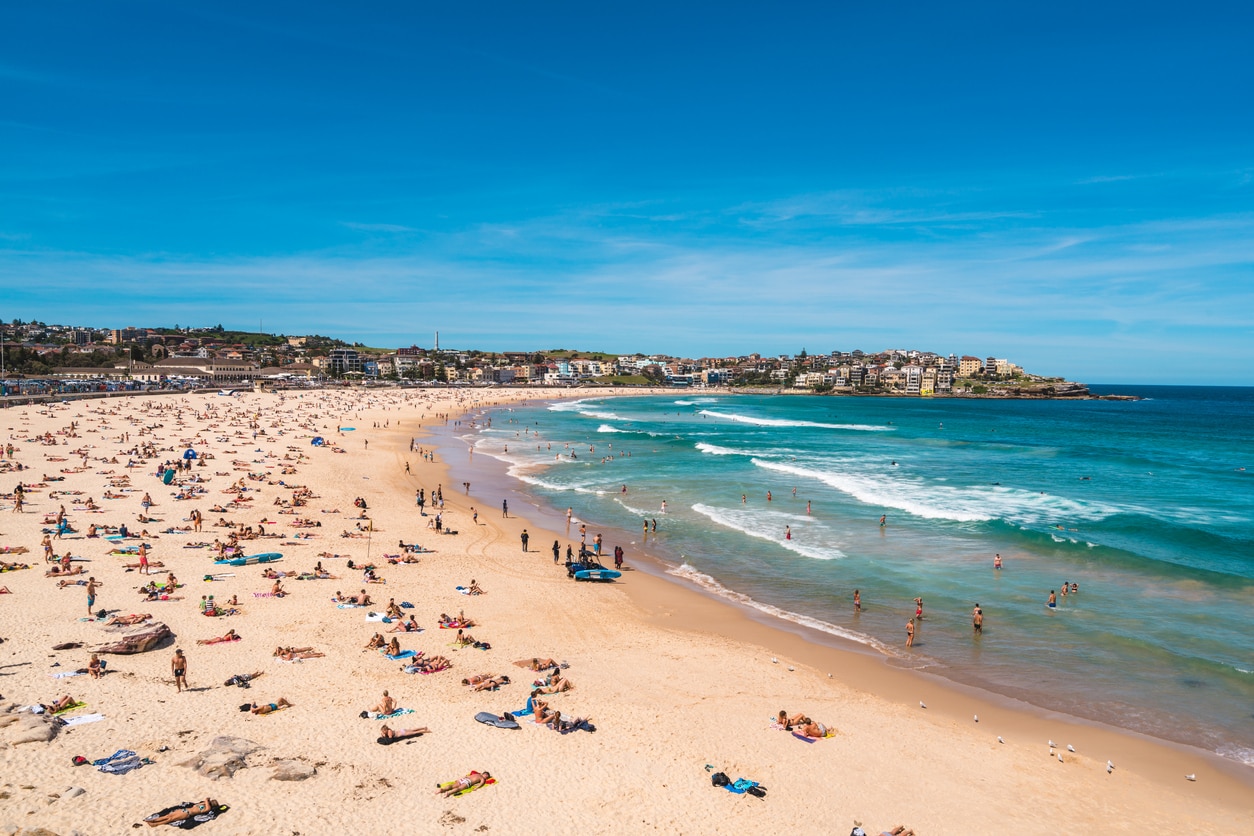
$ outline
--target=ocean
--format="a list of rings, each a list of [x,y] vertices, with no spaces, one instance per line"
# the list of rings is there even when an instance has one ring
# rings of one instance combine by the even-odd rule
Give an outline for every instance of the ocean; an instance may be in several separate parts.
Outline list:
[[[1198,747],[1254,766],[1254,388],[1107,386],[1096,391],[1144,396],[1140,401],[1055,401],[711,395],[695,390],[671,395],[545,402],[493,412],[459,433],[475,451],[504,461],[519,490],[563,516],[566,508],[605,536],[606,549],[647,550],[673,574],[737,604],[866,646],[900,664],[1050,709]],[[925,615],[913,649],[904,648],[905,626],[922,597]],[[983,634],[975,636],[970,618],[977,603],[985,615]],[[642,541],[642,522],[657,519],[657,533]],[[853,590],[860,590],[863,611],[854,613]],[[1078,593],[1061,596],[1063,584],[1078,583]]]

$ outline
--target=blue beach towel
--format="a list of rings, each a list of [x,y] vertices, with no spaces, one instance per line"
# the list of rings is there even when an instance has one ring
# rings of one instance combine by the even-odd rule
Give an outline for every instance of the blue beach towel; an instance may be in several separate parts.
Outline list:
[[[389,660],[396,661],[411,658],[416,656],[416,651],[412,650],[403,650],[401,653],[394,655],[383,653]]]

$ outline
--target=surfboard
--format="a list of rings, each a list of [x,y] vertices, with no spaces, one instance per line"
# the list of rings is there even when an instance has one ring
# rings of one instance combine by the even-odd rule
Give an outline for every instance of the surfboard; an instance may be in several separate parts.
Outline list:
[[[273,562],[282,558],[282,554],[278,553],[264,553],[260,554],[222,560],[215,560],[215,564],[219,565],[242,566]]]
[[[500,717],[489,712],[481,712],[475,715],[475,719],[479,722],[499,728],[508,729],[520,729],[520,725],[517,722]]]

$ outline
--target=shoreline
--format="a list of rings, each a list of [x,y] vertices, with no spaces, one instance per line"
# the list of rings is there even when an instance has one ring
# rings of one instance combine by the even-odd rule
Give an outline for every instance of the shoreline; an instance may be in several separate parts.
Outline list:
[[[1149,747],[1166,749],[1191,758],[1187,772],[1194,773],[1198,763],[1205,763],[1243,787],[1254,789],[1254,768],[1195,745],[1154,736],[1098,720],[1077,716],[902,663],[907,659],[889,654],[870,644],[785,619],[716,592],[671,571],[678,568],[644,544],[634,546],[626,565],[637,560],[643,573],[626,576],[616,583],[646,577],[657,584],[624,584],[628,597],[655,625],[741,642],[777,656],[786,652],[816,673],[851,669],[867,681],[876,680],[876,688],[858,689],[905,707],[915,705],[921,697],[930,711],[954,721],[970,723],[970,716],[1002,718],[1020,714],[1032,717],[1034,734],[1042,740],[1058,736],[1057,725],[1077,730],[1074,740],[1084,736],[1080,729],[1089,729],[1097,735],[1092,741],[1120,754],[1112,759],[1130,761],[1138,757],[1137,747],[1120,747],[1116,741],[1123,737]],[[497,490],[523,496],[540,512],[528,521],[568,543],[573,532],[558,533],[565,519],[560,510],[527,490],[527,483],[508,473],[509,463],[488,453]],[[1154,769],[1155,780],[1174,781],[1177,767]],[[611,530],[577,514],[574,521],[588,524],[589,532]],[[465,442],[450,431],[445,441],[465,448]],[[501,414],[510,407],[483,408],[484,415]],[[694,595],[710,607],[696,607],[690,597]],[[429,437],[438,438],[443,430],[432,430]],[[487,469],[477,464],[475,470],[482,474]],[[720,609],[730,610],[735,616],[719,613]],[[616,392],[613,397],[634,397]],[[552,401],[569,399],[558,395]],[[740,594],[728,588],[731,597]]]
[[[309,392],[285,398],[249,393],[234,399],[196,396],[171,404],[102,402],[4,412],[19,462],[66,477],[51,487],[99,497],[109,469],[130,473],[134,490],[91,517],[78,500],[35,489],[26,514],[0,516],[0,545],[27,545],[32,569],[2,575],[14,595],[0,595],[0,687],[7,703],[29,704],[70,693],[104,719],[64,730],[52,740],[8,747],[0,735],[0,824],[93,832],[106,820],[124,829],[154,810],[209,794],[233,808],[211,826],[217,835],[268,832],[279,822],[305,833],[380,832],[394,826],[397,810],[419,831],[682,833],[844,832],[858,819],[873,833],[903,822],[926,836],[964,832],[1155,831],[1171,825],[1218,833],[1254,824],[1248,786],[1201,759],[1155,742],[989,704],[865,655],[822,647],[640,568],[615,584],[574,583],[550,561],[549,542],[572,542],[511,484],[465,468],[465,449],[424,461],[408,450],[411,438],[425,448],[460,416],[525,399],[498,392],[469,395]],[[284,552],[279,570],[307,571],[323,551],[345,554],[321,559],[339,581],[285,580],[286,598],[271,597],[260,567],[241,567],[208,584],[209,552],[183,550],[223,534],[208,512],[204,534],[164,533],[152,539],[154,556],[188,582],[183,601],[144,602],[129,591],[145,578],[127,572],[106,543],[70,535],[56,547],[73,550],[104,583],[99,608],[155,613],[188,652],[190,689],[177,694],[170,673],[170,646],[148,654],[110,657],[108,676],[60,681],[49,674],[85,665],[90,647],[109,635],[84,620],[84,591],[40,576],[40,521],[64,501],[76,526],[135,520],[142,492],[150,489],[163,528],[226,499],[222,489],[262,469],[273,475],[246,482],[257,502],[233,506],[228,521],[287,536],[248,544],[247,553]],[[362,645],[381,626],[328,600],[336,589],[354,595],[361,583],[343,557],[373,557],[386,584],[367,588],[376,601],[409,601],[424,632],[398,635],[403,648],[452,657],[452,672],[410,677]],[[511,662],[536,656],[568,661],[575,688],[551,699],[564,716],[592,717],[598,732],[561,735],[530,723],[510,732],[474,722],[475,713],[517,711],[534,677]],[[146,463],[131,472],[97,459],[117,450],[124,430],[159,443],[155,464],[186,449],[182,439],[200,436],[209,492],[192,503],[171,500]],[[220,735],[244,738],[261,747],[233,777],[213,780],[188,767]],[[386,689],[414,713],[397,724],[432,729],[419,740],[380,747],[377,722],[359,717]],[[136,780],[69,765],[72,757],[101,758],[121,746],[153,760]],[[834,737],[809,744],[768,726],[779,709],[802,711],[837,730]],[[322,522],[313,540],[299,540],[275,504],[301,484],[316,494],[299,514]],[[453,649],[435,617],[463,608],[490,649]],[[466,798],[440,799],[430,789],[471,769],[489,769],[499,782]],[[414,491],[447,487],[443,520],[454,536],[437,536],[414,506]],[[711,787],[712,770],[759,781],[771,790],[763,801]],[[239,597],[241,613],[224,621],[200,616],[195,600],[206,593]],[[486,671],[514,676],[498,693],[469,691],[460,680]],[[272,658],[273,647],[312,645],[327,656],[292,665]],[[398,540],[428,547],[416,564],[384,564]],[[237,711],[240,699],[262,703],[282,697],[294,706],[267,717]],[[74,446],[92,447],[93,466],[50,465]],[[295,762],[311,773],[305,780],[275,783],[272,768]],[[39,432],[59,433],[80,412],[77,437],[41,447]],[[1045,756],[1046,735],[1077,748],[1062,764]],[[265,672],[247,693],[223,685],[224,679],[252,671]],[[356,528],[355,496],[369,499],[370,536]],[[199,645],[231,627],[244,638],[232,645]],[[488,594],[468,598],[455,589],[475,578]],[[337,450],[310,447],[312,435],[325,435]],[[84,647],[51,653],[49,646],[71,640]],[[526,393],[530,404],[567,393]],[[501,518],[502,498],[523,515]],[[524,554],[518,536],[525,527],[533,538]],[[76,799],[65,792],[71,783],[88,791]],[[251,437],[252,423],[270,435]]]

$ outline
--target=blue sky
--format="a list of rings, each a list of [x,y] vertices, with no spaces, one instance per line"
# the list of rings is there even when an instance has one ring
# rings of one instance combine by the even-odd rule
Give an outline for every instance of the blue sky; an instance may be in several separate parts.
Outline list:
[[[1009,358],[1035,371],[1095,382],[1254,383],[1254,118],[1249,4],[1065,3],[902,3],[804,3],[94,3],[5,4],[0,23],[0,316],[108,326],[215,324],[290,333],[317,332],[384,346],[415,343],[494,349],[574,348],[707,355],[912,347]]]

